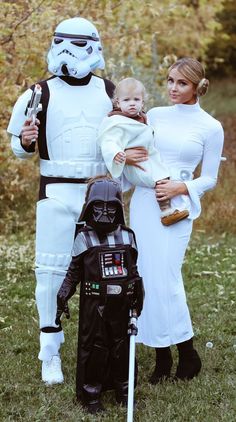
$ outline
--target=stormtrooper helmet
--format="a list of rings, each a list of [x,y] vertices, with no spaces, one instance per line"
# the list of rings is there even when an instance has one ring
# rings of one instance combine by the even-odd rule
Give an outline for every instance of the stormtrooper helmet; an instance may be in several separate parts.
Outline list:
[[[72,18],[62,21],[56,28],[50,50],[49,50],[47,58],[49,72],[58,76],[71,76],[79,79],[85,77],[92,71],[96,69],[104,69],[105,65],[102,53],[102,48],[98,32],[95,26],[87,20],[79,17]]]

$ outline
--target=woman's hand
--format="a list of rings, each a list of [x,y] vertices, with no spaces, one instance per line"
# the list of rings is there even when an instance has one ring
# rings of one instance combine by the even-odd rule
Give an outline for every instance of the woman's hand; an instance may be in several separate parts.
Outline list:
[[[121,163],[125,162],[126,158],[126,153],[122,151],[118,152],[115,156],[114,159],[113,159],[116,164],[123,164]]]
[[[142,147],[134,147],[136,148],[131,148],[125,149],[126,157],[126,163],[127,165],[131,165],[139,168],[144,171],[146,170],[138,163],[149,160],[148,159],[148,152],[146,148]]]
[[[36,141],[38,138],[38,126],[40,123],[40,122],[37,118],[34,125],[32,122],[31,118],[26,120],[22,128],[21,135],[21,141],[22,145],[26,147],[30,146],[32,142]]]
[[[174,197],[175,196],[183,194],[187,195],[188,193],[187,187],[186,187],[185,183],[181,182],[173,181],[168,179],[164,179],[164,180],[159,181],[156,183],[155,190],[157,200],[161,202],[161,201],[165,201]]]

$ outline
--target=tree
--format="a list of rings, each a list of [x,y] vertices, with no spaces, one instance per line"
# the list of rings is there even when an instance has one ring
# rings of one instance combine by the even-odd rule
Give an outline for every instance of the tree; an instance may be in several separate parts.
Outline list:
[[[217,21],[221,24],[221,28],[216,35],[215,39],[213,41],[209,46],[207,63],[209,70],[213,75],[220,76],[225,76],[230,74],[232,76],[236,76],[236,5],[235,0],[225,0],[223,5],[223,9],[218,13],[216,17]]]
[[[16,215],[12,211],[13,202],[20,216],[23,210],[30,217],[29,213],[32,207],[34,193],[32,187],[36,182],[37,175],[34,168],[34,162],[22,165],[11,155],[6,129],[13,105],[18,95],[34,82],[41,80],[47,76],[46,54],[51,42],[55,27],[63,19],[80,15],[93,21],[102,36],[106,65],[105,75],[109,77],[115,82],[122,77],[134,74],[144,82],[150,95],[150,104],[161,102],[162,84],[166,75],[166,69],[177,56],[188,55],[198,57],[205,61],[208,44],[213,40],[216,28],[219,24],[215,20],[215,15],[221,8],[222,0],[213,0],[209,3],[205,0],[192,1],[180,0],[151,0],[143,2],[111,0],[71,0],[68,8],[68,2],[59,2],[55,0],[10,0],[1,2],[0,21],[0,70],[1,74],[0,89],[1,108],[0,113],[1,158],[0,185],[1,194],[0,199],[4,200],[4,207],[1,212],[12,222],[23,221],[23,218],[17,220]]]

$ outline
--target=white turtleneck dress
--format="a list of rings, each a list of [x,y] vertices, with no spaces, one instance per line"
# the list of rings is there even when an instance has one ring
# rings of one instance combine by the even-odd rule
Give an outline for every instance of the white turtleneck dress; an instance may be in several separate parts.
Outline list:
[[[206,112],[197,103],[193,105],[176,105],[168,107],[159,107],[151,109],[148,113],[149,122],[155,129],[155,144],[161,155],[162,160],[169,168],[172,180],[185,181],[189,194],[184,196],[185,202],[184,207],[188,207],[190,214],[189,218],[168,227],[162,225],[160,218],[160,209],[156,201],[154,189],[137,186],[132,197],[130,207],[130,226],[135,231],[139,254],[138,265],[139,273],[143,278],[145,290],[144,308],[138,322],[138,332],[137,341],[152,347],[165,347],[188,340],[193,336],[193,331],[182,278],[181,269],[185,253],[190,237],[192,229],[192,221],[200,215],[201,210],[200,199],[203,194],[215,186],[219,167],[223,144],[223,130],[221,124]],[[172,205],[183,208],[183,195],[172,199]],[[193,180],[192,173],[201,161],[201,176]]]

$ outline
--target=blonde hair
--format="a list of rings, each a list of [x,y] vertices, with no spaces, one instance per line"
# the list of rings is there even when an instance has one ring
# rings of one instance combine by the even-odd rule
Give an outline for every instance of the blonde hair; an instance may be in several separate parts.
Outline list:
[[[113,98],[113,103],[116,107],[117,106],[117,102],[120,96],[120,90],[124,90],[128,93],[132,92],[139,89],[144,101],[148,100],[147,99],[147,93],[145,88],[142,82],[134,78],[130,77],[121,80],[117,85],[114,91]]]
[[[185,57],[180,59],[179,59],[168,69],[169,73],[172,69],[176,69],[181,73],[182,73],[184,77],[193,83],[196,87],[197,96],[202,96],[206,94],[209,86],[209,80],[205,78],[205,71],[202,65],[198,60],[189,57]]]

